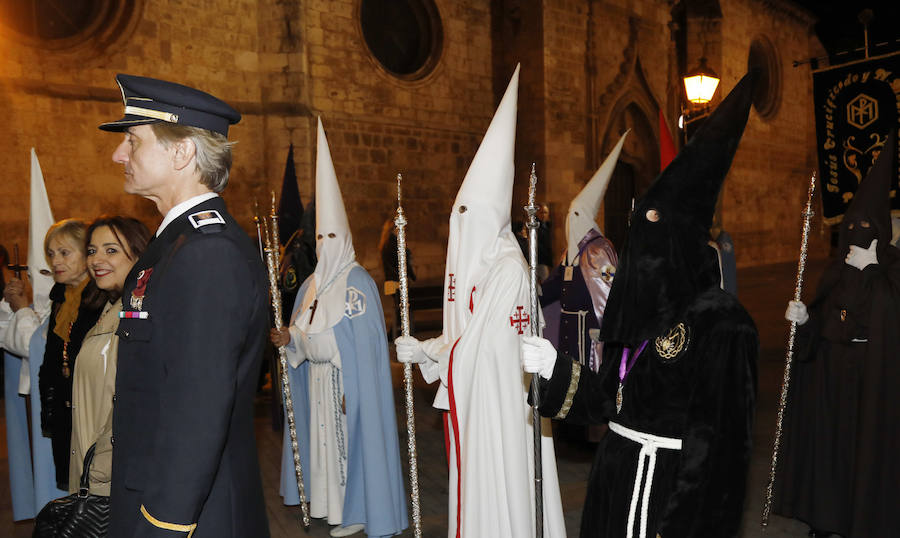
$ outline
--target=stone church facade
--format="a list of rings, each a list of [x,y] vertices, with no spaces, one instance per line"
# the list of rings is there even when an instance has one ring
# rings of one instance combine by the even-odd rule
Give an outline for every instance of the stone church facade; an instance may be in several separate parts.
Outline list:
[[[632,197],[639,196],[659,170],[660,111],[680,147],[684,137],[675,123],[682,112],[697,113],[685,105],[680,77],[703,57],[722,78],[713,106],[737,81],[751,64],[763,67],[766,75],[720,201],[717,223],[734,238],[739,266],[796,260],[806,183],[816,161],[810,68],[790,66],[793,60],[822,55],[810,15],[787,0],[136,0],[71,1],[59,12],[36,14],[27,0],[0,7],[0,100],[4,115],[0,161],[0,244],[26,244],[29,148],[36,148],[55,218],[92,218],[104,212],[136,215],[154,229],[160,220],[151,202],[122,193],[122,168],[109,159],[120,137],[97,130],[97,124],[121,114],[121,99],[113,77],[119,72],[162,78],[203,88],[235,106],[244,116],[229,136],[237,141],[231,183],[223,194],[236,218],[251,232],[254,201],[267,210],[271,191],[279,191],[287,153],[292,143],[303,203],[313,198],[316,116],[323,119],[351,223],[359,260],[378,278],[381,264],[377,246],[382,224],[396,209],[396,173],[403,172],[410,247],[421,279],[436,282],[442,277],[449,208],[516,63],[521,63],[513,221],[522,219],[529,168],[535,161],[539,178],[539,199],[549,203],[554,220],[554,250],[562,252],[565,209],[626,127],[632,129],[598,221],[616,242],[622,238]],[[827,255],[824,231],[815,227],[811,257]]]

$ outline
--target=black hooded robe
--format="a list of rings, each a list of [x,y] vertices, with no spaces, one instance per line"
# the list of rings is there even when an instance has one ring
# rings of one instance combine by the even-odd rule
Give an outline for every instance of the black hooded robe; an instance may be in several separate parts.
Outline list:
[[[809,310],[810,320],[798,328],[798,343],[784,424],[785,437],[779,460],[774,511],[801,520],[814,528],[854,538],[899,536],[900,528],[895,516],[900,512],[900,462],[900,288],[900,251],[890,246],[878,262],[860,271],[837,259],[823,277],[822,284]]]
[[[891,246],[890,185],[896,175],[896,134],[891,132],[871,170],[860,184],[841,222],[838,258],[826,269],[809,310],[810,319],[799,327],[796,358],[783,429],[786,435],[779,459],[774,508],[775,512],[804,521],[818,531],[837,533],[848,538],[900,536],[896,519],[900,506],[900,390],[900,250]],[[867,249],[876,238],[877,262],[860,270],[845,262],[852,245]]]
[[[666,538],[717,538],[737,535],[742,515],[756,391],[757,331],[750,316],[733,295],[721,290],[718,262],[707,244],[715,203],[748,119],[754,76],[745,76],[707,119],[704,125],[636,203],[601,325],[600,339],[604,342],[604,360],[597,375],[567,359],[557,360],[551,380],[542,383],[542,414],[575,423],[609,423],[610,431],[599,444],[589,480],[580,536],[613,538],[638,537],[645,516],[647,536]],[[621,412],[616,410],[624,345],[637,351],[644,341],[646,345],[623,380]]]
[[[566,421],[579,424],[598,424],[609,420],[639,431],[683,440],[682,450],[658,449],[649,505],[647,536],[707,538],[736,535],[740,523],[750,450],[752,419],[756,389],[756,360],[758,352],[758,335],[753,321],[733,296],[717,288],[711,288],[698,297],[685,313],[684,321],[691,338],[683,353],[670,360],[660,358],[651,339],[625,379],[622,410],[617,415],[615,405],[622,345],[608,345],[599,374],[582,367]],[[625,537],[641,445],[610,430],[598,446],[589,479],[580,532],[581,537]],[[543,383],[541,412],[544,416],[557,417],[569,391],[574,361],[560,357],[550,381]],[[639,508],[633,536],[638,536]]]

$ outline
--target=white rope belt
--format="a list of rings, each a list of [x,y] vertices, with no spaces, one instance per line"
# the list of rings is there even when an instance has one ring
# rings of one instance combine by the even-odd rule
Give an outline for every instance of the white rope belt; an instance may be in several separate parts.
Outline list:
[[[587,310],[569,311],[561,309],[561,314],[573,315],[577,316],[578,351],[579,357],[578,356],[579,362],[583,365],[587,364],[584,352],[584,346],[583,346],[586,321]]]
[[[633,538],[633,531],[638,502],[643,481],[643,496],[641,500],[640,538],[646,538],[648,508],[655,469],[657,449],[663,449],[682,450],[682,440],[680,439],[658,436],[637,431],[626,427],[614,422],[609,422],[609,428],[614,432],[641,445],[641,449],[638,455],[638,466],[636,471],[632,497],[628,517],[628,526],[626,538]]]

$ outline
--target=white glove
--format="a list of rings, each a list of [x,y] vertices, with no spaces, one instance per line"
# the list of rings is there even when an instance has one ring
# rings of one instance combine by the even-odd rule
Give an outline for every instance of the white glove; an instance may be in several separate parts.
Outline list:
[[[878,263],[876,250],[878,239],[873,239],[869,247],[865,249],[856,245],[851,245],[849,248],[849,252],[845,259],[845,263],[858,269],[862,270],[869,265]]]
[[[402,363],[424,363],[428,358],[422,349],[422,342],[415,338],[410,336],[401,336],[394,340],[396,348],[397,356],[397,360]]]
[[[522,338],[522,362],[524,371],[532,374],[536,373],[545,379],[551,379],[557,357],[557,351],[549,341],[543,338],[529,335],[524,335]]]
[[[801,301],[789,301],[785,314],[785,318],[789,321],[796,322],[799,326],[804,324],[809,320],[809,315],[806,306]]]

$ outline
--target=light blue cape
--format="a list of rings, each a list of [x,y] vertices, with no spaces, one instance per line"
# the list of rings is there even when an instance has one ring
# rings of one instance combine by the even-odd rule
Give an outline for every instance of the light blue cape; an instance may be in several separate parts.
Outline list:
[[[347,279],[347,288],[354,288],[365,296],[365,312],[350,318],[345,315],[333,328],[341,359],[347,422],[348,442],[347,482],[341,525],[364,524],[366,534],[371,537],[390,536],[398,534],[408,527],[407,505],[404,487],[385,327],[379,291],[373,280],[360,265],[351,269]],[[303,470],[309,469],[309,430],[310,410],[308,400],[309,363],[305,361],[297,368],[289,368],[289,374],[297,433]],[[285,420],[280,492],[286,505],[299,504],[288,429]],[[294,310],[300,307],[309,284],[308,278],[296,295]],[[304,476],[305,491],[310,492],[307,472]]]

